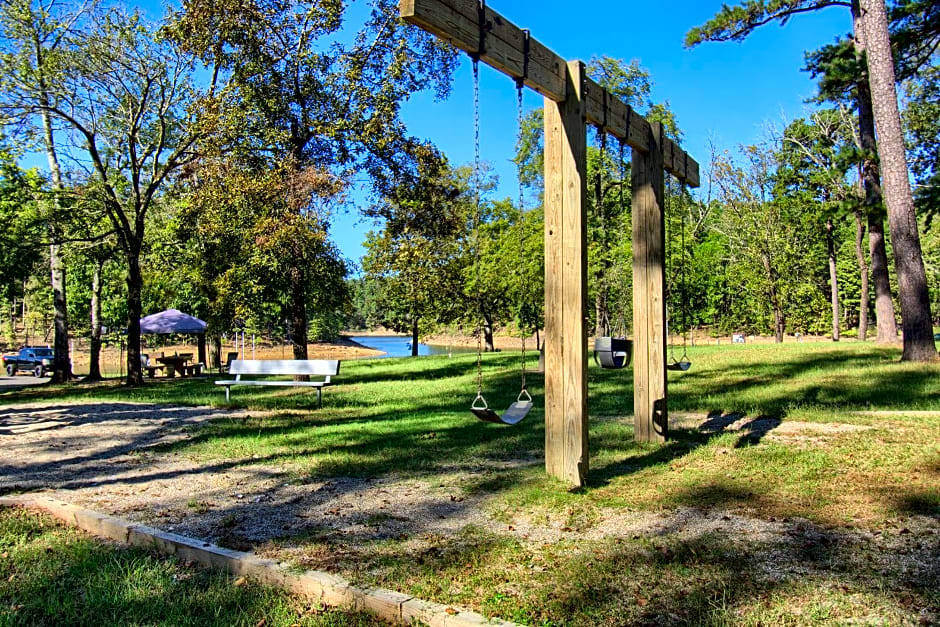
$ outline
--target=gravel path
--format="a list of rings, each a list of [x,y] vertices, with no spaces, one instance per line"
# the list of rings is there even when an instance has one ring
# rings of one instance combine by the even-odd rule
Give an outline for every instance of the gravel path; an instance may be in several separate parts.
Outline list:
[[[565,526],[565,514],[533,521],[520,514],[495,516],[486,496],[469,496],[460,488],[467,476],[457,471],[427,480],[389,476],[370,478],[333,478],[311,481],[299,480],[290,467],[266,464],[252,458],[206,464],[157,448],[192,437],[204,422],[217,418],[238,419],[242,411],[130,403],[46,403],[0,407],[0,493],[45,491],[64,501],[202,539],[249,551],[275,538],[298,537],[298,543],[281,542],[281,557],[288,559],[310,534],[339,539],[346,544],[377,538],[407,538],[409,543],[434,542],[433,537],[451,536],[469,525],[516,537],[522,543],[537,545],[565,539],[601,539],[613,537],[668,537],[684,540],[715,536],[761,548],[752,568],[773,581],[801,576],[810,571],[849,567],[861,549],[888,570],[913,580],[927,578],[940,581],[940,520],[926,516],[911,516],[885,531],[825,529],[801,519],[765,520],[720,511],[686,507],[660,512],[608,509],[588,526],[573,530]],[[806,562],[807,546],[842,547],[843,564]],[[740,428],[745,425],[731,416],[721,428]],[[790,424],[780,434],[799,435],[798,425]],[[820,428],[850,430],[856,427],[839,425]],[[702,428],[717,428],[713,419],[702,424]]]

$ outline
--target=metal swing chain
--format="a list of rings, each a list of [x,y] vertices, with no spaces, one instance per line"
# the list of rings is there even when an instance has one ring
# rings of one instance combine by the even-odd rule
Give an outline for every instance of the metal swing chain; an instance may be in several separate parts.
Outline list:
[[[526,335],[523,317],[527,283],[525,259],[525,214],[522,165],[521,159],[517,159],[517,170],[519,217],[519,241],[518,256],[520,276],[519,325],[522,346],[521,385],[520,397],[527,390],[526,375]],[[517,115],[518,129],[521,137],[524,113],[523,100],[524,78],[517,80]],[[526,31],[526,67],[528,60],[528,31]]]
[[[480,112],[479,79],[479,56],[473,56],[473,86],[474,128],[474,155],[473,182],[475,193],[474,231],[474,263],[476,298],[478,313],[482,318],[482,300],[480,284],[480,266],[479,233],[481,206],[480,183],[481,156],[480,147]],[[482,393],[483,384],[482,361],[482,336],[485,328],[481,324],[477,338],[477,397],[473,402],[482,401],[485,409],[486,403]]]
[[[603,90],[603,100],[604,120],[601,126],[596,127],[600,146],[600,150],[595,179],[595,207],[600,223],[601,256],[605,257],[608,253],[608,245],[606,211],[604,204],[603,183],[603,170],[607,147],[607,135],[605,130],[607,123],[607,91]],[[604,296],[604,302],[607,303],[608,287],[608,278],[605,271],[601,276],[599,289]],[[598,324],[605,335],[610,335],[609,320],[598,320]],[[602,259],[602,266],[605,261]]]
[[[682,304],[683,348],[682,361],[688,361],[687,348],[687,337],[690,331],[687,319],[688,307],[688,290],[686,270],[686,264],[683,259],[680,264],[681,296]],[[683,211],[681,215],[681,234],[680,238],[681,242],[680,254],[684,256],[686,251],[685,237],[686,227],[686,213]],[[680,192],[684,197],[685,186],[684,181],[680,188]]]
[[[664,298],[666,305],[666,329],[668,358],[673,365],[679,362],[676,356],[676,345],[673,341],[670,327],[674,333],[674,313],[669,306],[673,291],[672,276],[670,271],[674,269],[675,261],[674,232],[670,225],[671,209],[674,205],[671,192],[671,179],[666,177],[663,194],[666,231],[664,235],[666,242],[666,263],[665,272],[666,278]]]
[[[619,142],[618,168],[619,172],[619,208],[622,213],[625,207],[624,194],[625,181],[624,150],[624,142],[621,138]],[[619,315],[618,320],[620,337],[626,337],[626,324],[624,312],[625,308],[621,298],[620,306],[618,307]],[[629,135],[629,116],[626,125],[627,132]]]

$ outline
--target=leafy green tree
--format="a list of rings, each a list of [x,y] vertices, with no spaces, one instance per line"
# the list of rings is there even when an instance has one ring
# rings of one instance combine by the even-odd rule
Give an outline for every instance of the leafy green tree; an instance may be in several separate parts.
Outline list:
[[[416,91],[429,88],[445,96],[456,59],[454,51],[430,35],[409,27],[398,19],[392,0],[378,0],[362,24],[349,25],[346,2],[284,2],[280,0],[185,0],[170,31],[173,37],[212,67],[216,76],[223,76],[228,86],[218,97],[227,104],[219,144],[223,151],[240,150],[251,156],[260,170],[274,164],[292,164],[298,172],[327,168],[335,178],[348,182],[359,173],[367,174],[380,195],[388,191],[403,171],[414,170],[413,154],[421,146],[408,137],[399,116],[400,104]],[[305,270],[296,266],[283,268],[293,291],[290,317],[291,337],[304,338],[307,334]],[[294,358],[306,358],[306,342],[295,342]],[[290,257],[279,264],[292,264]]]
[[[772,317],[772,329],[777,342],[782,342],[787,326],[787,309],[792,296],[798,293],[811,273],[812,262],[807,263],[812,245],[812,225],[806,221],[801,203],[785,198],[774,198],[775,179],[779,165],[776,151],[767,145],[742,147],[744,165],[738,166],[729,154],[715,154],[711,167],[721,209],[720,223],[715,227],[728,240],[733,256],[730,263],[738,266],[739,278],[748,292],[752,306],[756,303]]]
[[[299,325],[289,317],[299,308],[318,323],[317,333],[335,334],[335,320],[348,306],[346,283],[347,266],[327,234],[327,217],[332,207],[342,203],[345,186],[330,173],[312,168],[298,171],[293,162],[259,172],[236,157],[202,160],[199,174],[167,226],[167,240],[183,242],[182,254],[188,271],[185,286],[175,286],[177,299],[190,302],[195,312],[203,317],[211,328],[217,359],[221,348],[221,331],[232,328],[284,330],[294,346],[308,344],[308,320]],[[290,334],[293,329],[302,326],[306,335],[300,337]],[[298,295],[305,300],[299,306],[294,300]],[[180,254],[168,249],[166,257]]]
[[[101,188],[103,207],[114,230],[127,270],[128,385],[144,383],[139,355],[142,278],[141,263],[148,212],[182,166],[191,161],[193,145],[200,133],[189,108],[197,95],[190,82],[193,64],[164,38],[153,37],[153,29],[137,15],[113,10],[90,13],[85,30],[69,37],[69,54],[57,57],[61,68],[54,99],[33,101],[31,111],[61,125],[55,144],[68,144],[78,167],[85,168]]]
[[[50,206],[46,209],[48,237],[52,303],[54,312],[54,358],[52,378],[55,383],[71,379],[71,361],[69,356],[68,321],[65,263],[63,258],[62,241],[65,237],[60,224],[64,211],[61,196],[66,190],[59,156],[60,140],[54,108],[63,104],[63,83],[69,76],[69,67],[77,51],[76,38],[81,38],[94,3],[88,2],[75,5],[49,0],[10,0],[0,5],[0,107],[6,126],[16,129],[20,136],[31,139],[38,132],[41,138],[39,144],[47,157],[50,173],[52,193],[43,201]]]
[[[495,351],[493,336],[496,329],[513,323],[518,331],[527,335],[542,328],[544,315],[544,289],[543,274],[544,260],[543,215],[540,207],[526,211],[524,216],[509,200],[486,202],[485,212],[471,241],[475,242],[476,251],[466,263],[464,273],[465,294],[467,299],[476,303],[483,320],[483,339],[485,351]]]
[[[0,258],[0,302],[9,303],[15,298],[23,296],[23,284],[34,271],[37,264],[43,257],[37,254],[38,243],[45,240],[42,224],[36,217],[37,213],[36,206],[44,194],[44,180],[34,171],[25,171],[18,166],[14,157],[9,151],[0,150],[0,249],[4,250]],[[12,337],[12,328],[6,334]]]
[[[454,172],[436,150],[428,148],[421,151],[417,179],[404,182],[393,188],[367,212],[385,223],[381,232],[369,232],[366,243],[367,252],[362,261],[365,282],[376,296],[382,325],[400,332],[408,332],[412,337],[412,355],[417,355],[420,332],[436,324],[449,322],[458,318],[468,303],[461,298],[462,286],[461,274],[465,261],[469,204],[469,172],[465,170]]]
[[[930,225],[934,216],[940,211],[940,65],[935,63],[927,68],[918,76],[907,81],[905,87],[907,105],[903,114],[907,136],[908,158],[916,186],[916,196],[920,211]]]
[[[846,179],[855,147],[852,138],[855,134],[854,122],[845,110],[830,109],[813,112],[808,118],[793,121],[783,133],[780,152],[782,163],[777,173],[778,193],[803,201],[810,215],[818,216],[820,230],[824,232],[829,270],[832,334],[833,341],[840,341],[840,313],[838,259],[838,233],[845,218],[858,210],[862,201],[856,188]],[[867,301],[863,304],[867,310]]]

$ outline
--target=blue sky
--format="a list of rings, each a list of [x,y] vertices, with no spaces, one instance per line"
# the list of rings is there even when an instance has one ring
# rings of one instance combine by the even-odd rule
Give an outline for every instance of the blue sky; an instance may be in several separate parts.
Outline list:
[[[488,0],[488,5],[522,28],[529,28],[534,37],[564,58],[588,60],[595,55],[607,55],[629,61],[636,58],[650,73],[653,80],[653,101],[669,101],[685,137],[684,146],[702,165],[707,163],[710,139],[721,149],[759,141],[767,124],[781,125],[805,113],[804,101],[816,92],[810,77],[802,71],[805,51],[818,48],[850,30],[851,24],[847,8],[831,7],[818,12],[796,16],[784,28],[774,24],[763,27],[742,43],[707,43],[687,51],[682,45],[686,31],[710,18],[721,6],[721,1],[681,0],[670,2],[633,2],[598,0],[575,5],[584,9],[573,11],[570,0]],[[413,135],[433,141],[457,165],[473,159],[472,73],[469,59],[465,56],[455,77],[452,93],[446,101],[436,103],[432,94],[417,94],[404,106],[403,117]],[[511,160],[516,132],[515,90],[513,80],[481,64],[481,153],[500,175],[499,196],[515,195],[515,175]],[[358,262],[365,233],[374,225],[361,221],[354,211],[336,218],[330,234],[348,259]],[[541,96],[528,90],[523,101],[527,109],[543,106]],[[157,2],[144,0],[141,5],[153,16]]]

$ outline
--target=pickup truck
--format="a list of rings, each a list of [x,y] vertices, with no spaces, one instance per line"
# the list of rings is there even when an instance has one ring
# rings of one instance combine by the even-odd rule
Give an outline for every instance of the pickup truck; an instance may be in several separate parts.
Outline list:
[[[52,367],[54,354],[53,349],[45,347],[27,347],[20,349],[18,353],[11,355],[4,355],[2,358],[4,368],[8,376],[15,376],[18,371],[24,371],[31,372],[38,378],[45,376],[45,373]]]

